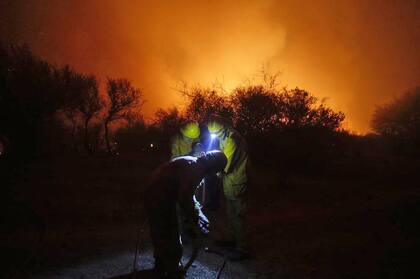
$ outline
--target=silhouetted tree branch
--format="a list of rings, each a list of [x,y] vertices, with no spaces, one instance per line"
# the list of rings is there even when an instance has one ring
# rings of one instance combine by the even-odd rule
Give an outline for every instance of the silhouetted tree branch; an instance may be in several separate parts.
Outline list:
[[[92,119],[102,110],[104,104],[99,95],[97,80],[94,76],[83,76],[83,86],[82,90],[83,94],[83,97],[77,107],[80,112],[84,118],[84,143],[86,150],[93,154],[93,150],[89,142],[89,124]]]
[[[185,109],[185,114],[186,118],[200,122],[204,122],[213,117],[219,117],[227,119],[230,123],[233,118],[233,109],[229,103],[229,99],[221,94],[215,89],[196,87],[186,88],[181,92],[187,101],[187,105]]]
[[[110,105],[106,115],[104,123],[105,133],[105,139],[106,145],[108,152],[111,152],[112,150],[109,138],[109,124],[114,121],[125,118],[135,106],[141,106],[142,104],[140,99],[142,94],[140,90],[132,86],[131,82],[125,79],[114,79],[108,78],[107,83],[107,95],[109,99]]]

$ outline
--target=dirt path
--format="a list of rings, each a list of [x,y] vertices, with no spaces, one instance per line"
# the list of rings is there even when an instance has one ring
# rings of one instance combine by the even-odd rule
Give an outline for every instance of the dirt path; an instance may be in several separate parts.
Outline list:
[[[109,254],[100,256],[95,258],[91,257],[80,258],[75,262],[62,263],[60,267],[28,276],[32,279],[66,279],[77,278],[82,279],[86,278],[99,279],[107,278],[112,279],[132,278],[132,273],[134,255],[133,251],[120,251]],[[211,279],[215,278],[218,270],[221,266],[223,262],[223,258],[219,256],[207,253],[202,251],[193,265],[189,270],[186,278],[196,278]],[[228,262],[223,271],[221,278],[265,278],[260,276],[258,277],[250,270],[251,262],[237,263]],[[150,271],[153,266],[152,250],[149,243],[144,247],[142,247],[137,266],[137,279],[148,278],[153,278]],[[186,262],[191,250],[187,248],[181,261]]]

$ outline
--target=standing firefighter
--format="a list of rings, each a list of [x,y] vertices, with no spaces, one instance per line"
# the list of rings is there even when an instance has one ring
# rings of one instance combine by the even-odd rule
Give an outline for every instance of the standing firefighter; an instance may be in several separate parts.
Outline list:
[[[229,237],[220,244],[234,247],[230,256],[232,260],[241,260],[246,258],[248,254],[245,233],[245,218],[246,204],[245,197],[248,183],[247,174],[248,154],[245,140],[233,129],[225,125],[220,121],[210,121],[208,124],[208,129],[212,137],[218,137],[220,148],[227,158],[227,164],[224,170],[223,179],[223,190],[226,202],[226,210],[227,210]]]
[[[186,123],[181,127],[179,132],[171,140],[171,158],[182,156],[190,155],[193,151],[194,146],[199,142],[200,133],[200,129],[198,123],[193,121]]]
[[[156,272],[169,278],[182,278],[182,273],[179,265],[182,255],[182,246],[180,242],[177,206],[182,211],[184,229],[194,241],[198,234],[198,223],[199,213],[196,207],[193,198],[195,189],[205,175],[221,172],[225,168],[227,161],[226,157],[221,151],[210,151],[199,157],[185,156],[176,158],[162,165],[155,170],[152,177],[151,183],[146,192],[145,199],[145,205],[149,221],[152,241],[154,247],[155,269]]]

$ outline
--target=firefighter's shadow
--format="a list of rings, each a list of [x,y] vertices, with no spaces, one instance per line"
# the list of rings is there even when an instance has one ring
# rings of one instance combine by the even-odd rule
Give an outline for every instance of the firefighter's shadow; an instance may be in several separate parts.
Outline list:
[[[131,273],[117,276],[107,279],[158,279],[161,277],[156,276],[152,269],[148,269],[150,270],[143,270],[137,271],[135,274]]]

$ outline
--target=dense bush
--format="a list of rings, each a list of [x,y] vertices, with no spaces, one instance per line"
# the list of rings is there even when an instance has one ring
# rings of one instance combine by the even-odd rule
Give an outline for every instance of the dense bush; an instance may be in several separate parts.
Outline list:
[[[382,106],[377,107],[372,118],[371,124],[374,131],[383,137],[383,138],[394,151],[399,153],[404,152],[419,154],[420,146],[420,87],[419,87],[407,92],[394,100]]]
[[[323,162],[328,160],[334,145],[344,117],[343,113],[334,111],[308,92],[299,88],[291,89],[279,88],[272,85],[250,85],[238,87],[229,94],[219,89],[194,87],[182,91],[186,101],[185,110],[183,114],[178,111],[160,111],[154,125],[170,126],[177,129],[184,119],[192,119],[203,123],[212,118],[221,118],[235,128],[248,140],[253,162],[264,165],[269,164],[277,166],[281,172],[292,170],[306,172],[319,172]],[[177,131],[172,129],[169,133],[161,134],[166,138]]]

